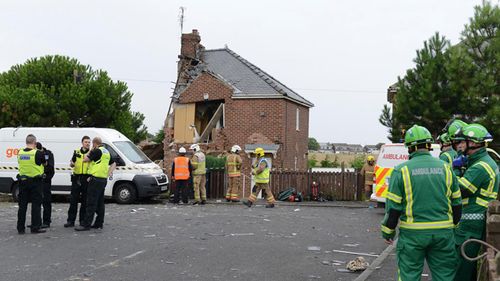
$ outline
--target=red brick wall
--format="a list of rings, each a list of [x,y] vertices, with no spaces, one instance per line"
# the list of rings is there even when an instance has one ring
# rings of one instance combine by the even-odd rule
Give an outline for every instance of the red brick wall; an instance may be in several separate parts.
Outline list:
[[[197,52],[197,51],[200,47],[200,43],[201,39],[199,34],[197,30],[193,30],[192,33],[182,34],[181,39],[181,55],[187,57],[192,58],[196,58]]]
[[[221,133],[226,137],[219,137],[214,140],[215,144],[206,148],[228,151],[232,145],[237,144],[244,148],[244,144],[258,143],[279,144],[280,148],[276,157],[273,161],[273,168],[282,169],[295,169],[295,157],[297,157],[297,170],[303,170],[307,169],[307,153],[309,113],[308,108],[284,99],[231,99],[233,92],[232,88],[208,73],[203,73],[192,82],[180,96],[180,103],[191,103],[203,101],[203,94],[209,94],[209,100],[225,100],[225,126]],[[298,107],[300,111],[300,130],[296,131],[296,111]],[[172,149],[165,148],[165,162],[168,164],[172,158],[167,156]],[[250,159],[242,154],[245,168],[250,166]]]

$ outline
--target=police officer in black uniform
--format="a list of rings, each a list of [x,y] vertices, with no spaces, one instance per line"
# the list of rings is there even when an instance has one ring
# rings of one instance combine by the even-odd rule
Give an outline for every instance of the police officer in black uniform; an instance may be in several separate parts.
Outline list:
[[[105,211],[104,198],[105,187],[106,187],[108,178],[110,178],[116,166],[114,159],[112,159],[108,150],[104,146],[100,137],[95,137],[92,142],[93,144],[93,148],[89,154],[85,157],[84,162],[90,162],[89,171],[90,176],[88,180],[87,197],[87,207],[85,217],[83,223],[74,229],[77,231],[87,231],[92,228],[97,229],[102,229],[103,227]],[[98,214],[97,215],[93,224],[94,218],[94,213]]]
[[[51,181],[55,173],[55,169],[54,156],[52,152],[44,147],[42,145],[40,142],[37,142],[37,149],[43,152],[46,163],[44,167],[44,174],[42,178],[42,205],[43,209],[42,216],[42,223],[41,228],[49,228],[51,223],[51,216],[52,206],[51,202],[52,197],[51,188]]]
[[[80,149],[76,149],[73,154],[70,165],[74,169],[71,178],[72,183],[70,201],[70,206],[68,210],[68,217],[67,222],[63,227],[74,227],[78,209],[78,202],[80,202],[79,219],[80,225],[82,225],[85,218],[87,202],[87,194],[88,180],[90,175],[88,170],[89,166],[89,163],[83,161],[90,151],[90,147],[91,141],[89,136],[84,136],[81,141],[82,145]]]
[[[36,137],[30,133],[26,138],[26,148],[19,150],[17,158],[18,158],[19,172],[18,176],[19,190],[18,205],[19,203],[17,229],[19,234],[25,234],[25,229],[26,213],[28,204],[31,199],[32,204],[31,209],[31,233],[44,233],[46,229],[41,229],[41,214],[42,192],[42,177],[44,173],[44,165],[46,162],[43,152],[36,149]]]

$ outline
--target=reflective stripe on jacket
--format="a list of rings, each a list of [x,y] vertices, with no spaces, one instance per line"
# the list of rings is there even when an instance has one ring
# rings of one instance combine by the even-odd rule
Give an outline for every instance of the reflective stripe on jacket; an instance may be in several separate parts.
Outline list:
[[[18,155],[19,175],[28,177],[32,178],[40,176],[42,176],[44,172],[44,168],[43,165],[37,165],[36,162],[36,155],[37,149],[31,149],[30,151],[26,151],[22,149],[18,151]]]
[[[188,180],[190,176],[189,167],[189,160],[188,158],[183,156],[179,156],[174,159],[174,179],[177,180]]]
[[[85,152],[87,153],[82,153],[80,149],[75,150],[75,152],[76,156],[80,155],[80,157],[76,157],[76,161],[74,162],[73,173],[74,174],[76,175],[89,174],[89,162],[85,162],[83,161],[85,157],[86,156],[87,156],[90,151]]]
[[[206,174],[206,159],[205,155],[201,152],[196,152],[191,160],[191,162],[193,169],[193,175],[202,175]]]
[[[498,167],[494,160],[489,156],[485,148],[482,148],[474,154],[468,156],[468,167],[463,176],[458,179],[461,190],[467,190],[471,195],[463,200],[463,214],[471,213],[473,214],[480,213],[485,213],[489,202],[495,200],[498,194],[500,177]]]
[[[395,167],[390,179],[389,190],[387,194],[387,206],[386,211],[392,209],[401,211],[400,223],[400,228],[412,230],[427,230],[449,228],[453,228],[452,206],[456,206],[461,204],[461,193],[458,186],[458,181],[450,166],[442,161],[433,157],[427,152],[418,151],[410,154],[410,160],[403,163]]]
[[[236,154],[229,154],[231,155],[227,156],[226,162],[227,172],[229,177],[237,177],[241,176],[241,167],[242,161],[240,156]]]
[[[257,183],[261,183],[266,184],[264,183],[269,183],[270,171],[269,165],[267,161],[264,159],[259,159],[254,171],[257,171],[259,168],[260,164],[264,162],[266,164],[266,168],[260,173],[259,174],[255,174],[255,182]]]

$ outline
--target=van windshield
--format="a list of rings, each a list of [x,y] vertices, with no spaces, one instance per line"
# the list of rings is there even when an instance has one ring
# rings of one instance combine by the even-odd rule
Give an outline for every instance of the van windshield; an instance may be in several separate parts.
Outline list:
[[[129,141],[119,141],[117,142],[113,142],[113,143],[118,149],[118,150],[122,152],[126,158],[133,162],[137,164],[147,163],[151,163],[151,160],[139,149],[132,143]]]

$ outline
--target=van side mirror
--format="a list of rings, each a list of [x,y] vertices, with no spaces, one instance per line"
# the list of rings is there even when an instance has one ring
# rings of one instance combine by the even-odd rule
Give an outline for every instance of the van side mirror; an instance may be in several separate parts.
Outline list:
[[[113,159],[115,162],[117,166],[125,166],[125,161],[121,158],[118,156],[116,157],[113,158]]]

